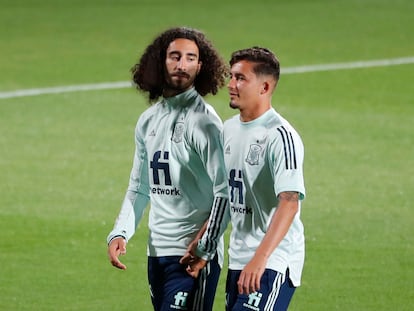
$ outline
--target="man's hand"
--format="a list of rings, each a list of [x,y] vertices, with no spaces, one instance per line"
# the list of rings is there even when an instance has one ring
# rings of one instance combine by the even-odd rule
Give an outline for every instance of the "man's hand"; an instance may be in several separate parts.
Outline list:
[[[197,246],[198,239],[196,239],[188,246],[187,251],[184,255],[180,260],[180,263],[187,266],[186,270],[188,274],[194,278],[197,278],[200,270],[201,270],[206,266],[207,262],[207,261],[204,260],[195,255],[195,251]]]
[[[249,263],[245,266],[240,275],[238,282],[237,282],[239,294],[249,294],[260,290],[260,284],[261,278],[265,270],[266,264],[266,258],[262,256],[255,255]]]
[[[126,270],[127,267],[120,261],[118,257],[121,255],[125,255],[126,253],[126,242],[124,238],[122,237],[117,237],[111,241],[108,247],[108,253],[109,259],[112,265],[117,268],[124,270]]]
[[[201,270],[206,266],[207,262],[207,261],[200,258],[196,256],[191,255],[188,251],[180,260],[181,265],[182,264],[187,265],[187,266],[186,270],[188,274],[194,278],[197,278],[199,274],[200,270]]]

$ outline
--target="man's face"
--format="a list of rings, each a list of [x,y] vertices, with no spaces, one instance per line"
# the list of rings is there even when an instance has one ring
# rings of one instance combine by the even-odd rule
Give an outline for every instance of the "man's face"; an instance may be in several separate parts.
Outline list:
[[[195,42],[187,39],[180,38],[171,42],[166,51],[166,73],[167,91],[168,95],[172,96],[185,91],[192,87],[195,79],[201,67],[201,63],[199,60],[199,50]]]
[[[232,65],[231,70],[231,77],[228,83],[228,87],[230,99],[230,107],[236,109],[242,110],[246,109],[251,109],[260,103],[260,94],[263,87],[263,81],[253,71],[253,63],[246,61],[241,61]]]

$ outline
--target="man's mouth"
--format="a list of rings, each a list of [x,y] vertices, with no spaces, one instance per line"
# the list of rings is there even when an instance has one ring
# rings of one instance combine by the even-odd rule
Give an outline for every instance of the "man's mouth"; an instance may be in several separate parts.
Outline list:
[[[185,73],[176,73],[171,75],[173,76],[171,77],[186,78],[188,79],[189,77],[189,75]]]

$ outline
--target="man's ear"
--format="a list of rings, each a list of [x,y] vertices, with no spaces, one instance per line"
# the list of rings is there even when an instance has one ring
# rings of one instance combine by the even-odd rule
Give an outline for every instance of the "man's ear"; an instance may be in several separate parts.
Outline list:
[[[269,94],[273,93],[273,92],[276,87],[278,81],[276,81],[272,79],[268,80],[265,80],[263,81],[261,90],[260,94],[271,93]]]
[[[270,85],[268,81],[264,81],[262,84],[262,88],[261,89],[260,94],[264,94],[270,91]]]

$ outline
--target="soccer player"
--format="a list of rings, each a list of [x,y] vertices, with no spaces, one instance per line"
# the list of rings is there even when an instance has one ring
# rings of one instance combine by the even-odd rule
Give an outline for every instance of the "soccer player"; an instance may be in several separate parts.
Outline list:
[[[223,138],[224,155],[228,181],[230,209],[225,212],[230,213],[232,227],[229,246],[229,267],[226,285],[226,311],[257,310],[287,310],[296,287],[300,285],[301,277],[304,261],[304,229],[300,219],[301,201],[305,196],[303,170],[304,148],[300,137],[291,124],[272,108],[271,99],[279,79],[280,69],[279,61],[269,49],[254,47],[234,52],[230,59],[231,75],[228,85],[231,108],[238,109],[240,113],[224,123]],[[211,239],[216,238],[214,226],[220,223],[211,221],[195,253],[199,258],[191,262],[187,272],[196,277],[198,268],[203,266],[204,261],[209,255]],[[227,224],[221,223],[221,233]]]
[[[214,110],[202,97],[207,94],[216,94],[220,87],[224,86],[227,67],[209,40],[199,30],[183,27],[169,29],[159,35],[146,49],[138,62],[132,69],[133,79],[138,90],[148,93],[149,99],[153,104],[139,117],[135,132],[136,149],[127,192],[113,229],[107,237],[109,258],[113,266],[126,270],[126,266],[118,258],[126,252],[126,244],[133,235],[146,207],[150,202],[149,223],[149,235],[147,251],[148,259],[148,277],[153,307],[155,311],[178,310],[211,310],[223,259],[223,245],[221,240],[215,257],[196,279],[187,274],[185,265],[181,264],[180,260],[197,242],[203,233],[213,206],[220,211],[228,202],[227,184],[221,139],[222,122]]]

